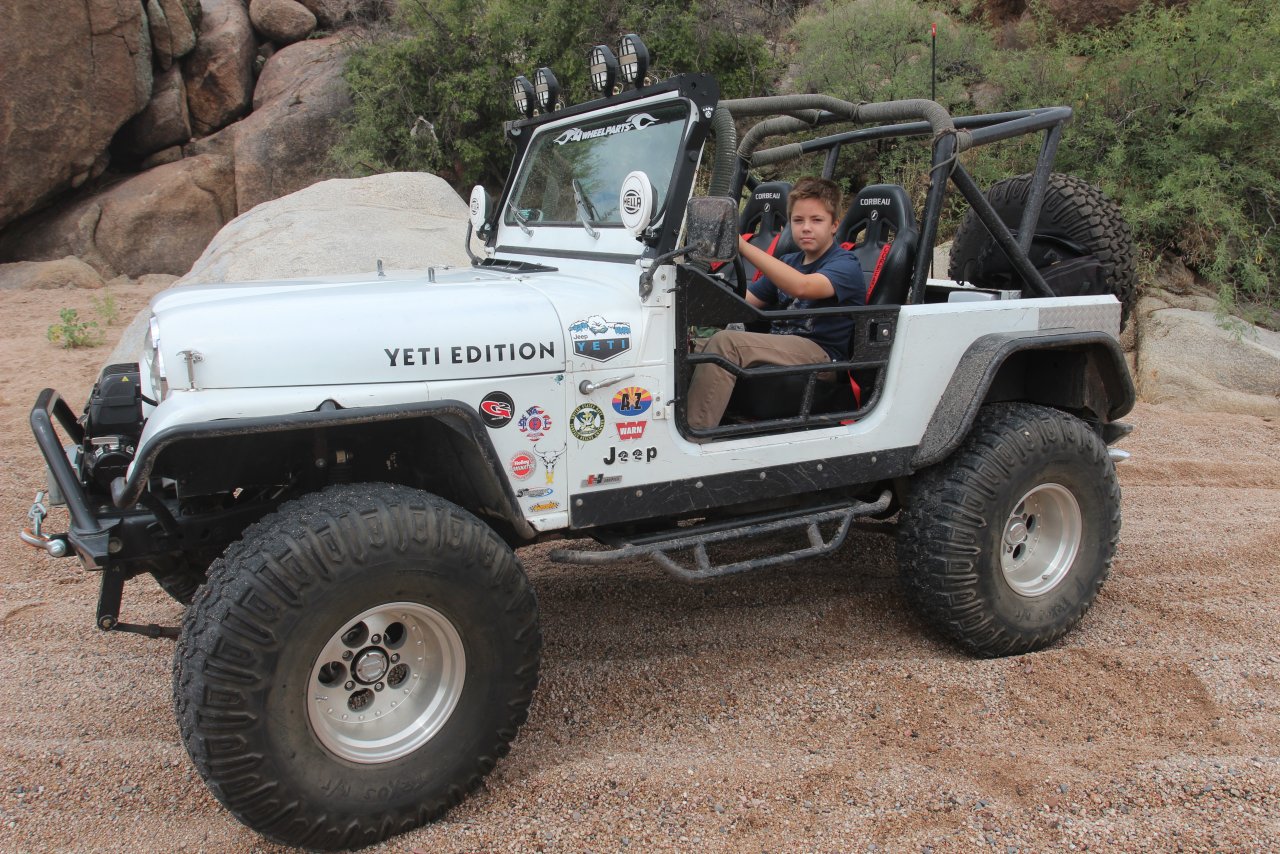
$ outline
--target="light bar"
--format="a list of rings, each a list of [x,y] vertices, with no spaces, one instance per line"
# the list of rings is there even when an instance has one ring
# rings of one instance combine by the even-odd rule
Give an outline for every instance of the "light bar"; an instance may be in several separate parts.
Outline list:
[[[619,72],[619,64],[616,56],[610,48],[604,45],[597,45],[592,50],[590,57],[590,78],[593,89],[607,96],[612,94]]]
[[[517,110],[520,115],[527,118],[532,117],[535,105],[534,88],[528,79],[522,75],[518,75],[513,79],[512,90],[513,99]]]
[[[560,93],[560,87],[552,70],[544,66],[535,73],[534,89],[538,106],[545,112],[549,112],[555,109]]]
[[[642,85],[651,61],[651,54],[639,37],[634,34],[627,34],[622,38],[619,56],[622,78],[626,83],[638,86]]]

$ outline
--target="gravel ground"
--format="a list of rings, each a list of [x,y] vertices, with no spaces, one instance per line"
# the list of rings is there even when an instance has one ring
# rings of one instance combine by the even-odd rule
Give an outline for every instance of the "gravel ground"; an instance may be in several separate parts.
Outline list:
[[[1053,649],[1019,658],[977,662],[932,636],[907,609],[896,585],[890,538],[861,533],[833,558],[698,587],[681,586],[646,564],[620,569],[557,566],[540,546],[521,553],[539,597],[545,638],[542,679],[527,726],[483,788],[436,824],[370,849],[395,852],[482,851],[820,850],[825,851],[1280,850],[1280,697],[1279,424],[1252,417],[1185,415],[1173,408],[1142,406],[1129,418],[1139,429],[1123,444],[1135,457],[1121,468],[1126,520],[1113,576],[1080,626]],[[234,821],[206,791],[181,747],[170,704],[171,643],[96,631],[92,622],[98,587],[74,561],[49,559],[17,543],[16,532],[44,475],[25,418],[40,386],[54,384],[79,408],[106,349],[62,352],[43,335],[63,305],[89,309],[89,293],[0,291],[0,307],[9,329],[0,350],[0,515],[9,545],[0,550],[0,660],[5,661],[0,734],[0,851],[280,851]],[[145,578],[125,589],[126,619],[176,624],[181,610]],[[137,286],[116,290],[126,320],[151,294]]]

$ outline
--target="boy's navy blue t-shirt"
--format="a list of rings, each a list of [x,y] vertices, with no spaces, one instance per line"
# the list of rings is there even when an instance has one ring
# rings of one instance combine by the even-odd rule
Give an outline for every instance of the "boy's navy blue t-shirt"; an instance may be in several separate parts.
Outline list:
[[[749,291],[768,306],[791,310],[799,310],[866,304],[866,285],[861,266],[855,255],[833,243],[830,249],[812,264],[803,264],[804,252],[800,251],[781,256],[780,260],[804,274],[821,273],[831,282],[835,291],[833,296],[815,300],[793,298],[778,288],[765,276],[749,285]],[[854,323],[852,316],[824,316],[772,321],[770,334],[796,334],[812,340],[828,352],[833,361],[846,360]]]

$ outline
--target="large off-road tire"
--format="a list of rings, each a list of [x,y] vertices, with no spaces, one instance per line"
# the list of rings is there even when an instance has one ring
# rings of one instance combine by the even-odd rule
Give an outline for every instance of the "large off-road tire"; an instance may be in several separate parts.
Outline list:
[[[1113,463],[1097,433],[1077,417],[1030,403],[989,404],[981,410],[965,442],[947,460],[914,476],[899,526],[897,551],[906,594],[929,623],[973,654],[995,656],[1025,653],[1051,645],[1077,623],[1093,602],[1109,573],[1120,529],[1120,492]]]
[[[173,599],[184,606],[189,606],[200,586],[205,583],[206,578],[205,574],[186,566],[169,569],[163,572],[154,572],[150,573],[159,587]]]
[[[541,641],[535,597],[511,549],[480,520],[449,502],[417,490],[385,483],[336,486],[286,504],[253,526],[217,560],[185,616],[175,658],[174,691],[179,730],[196,767],[216,797],[243,823],[272,840],[296,846],[330,849],[365,846],[434,819],[476,787],[507,749],[524,719],[536,684]]]
[[[1122,326],[1126,321],[1134,305],[1136,280],[1135,255],[1131,232],[1117,204],[1095,187],[1074,176],[1054,172],[1050,177],[1029,257],[1038,267],[1091,255],[1096,258],[1101,268],[1099,293],[1114,295],[1122,305]],[[1018,290],[1023,284],[974,211],[968,211],[953,239],[947,275],[953,279],[987,287]],[[1003,222],[1016,234],[1030,191],[1031,175],[1021,175],[992,184],[985,195]]]

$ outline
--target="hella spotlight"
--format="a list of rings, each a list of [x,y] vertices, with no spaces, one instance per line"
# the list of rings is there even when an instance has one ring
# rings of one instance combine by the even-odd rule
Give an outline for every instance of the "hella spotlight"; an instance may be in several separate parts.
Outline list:
[[[534,89],[538,106],[545,112],[549,112],[555,109],[560,93],[560,87],[553,72],[547,67],[539,68],[535,76]]]
[[[604,45],[598,45],[593,48],[590,58],[590,77],[592,87],[597,91],[607,96],[611,94],[618,77],[619,67],[617,58],[611,49]]]
[[[651,56],[647,48],[638,36],[634,34],[627,34],[621,39],[620,55],[619,60],[622,78],[626,83],[638,86],[642,84],[651,60]]]
[[[512,92],[514,103],[519,114],[524,117],[532,117],[535,105],[534,88],[527,78],[522,75],[518,75],[513,79]]]

